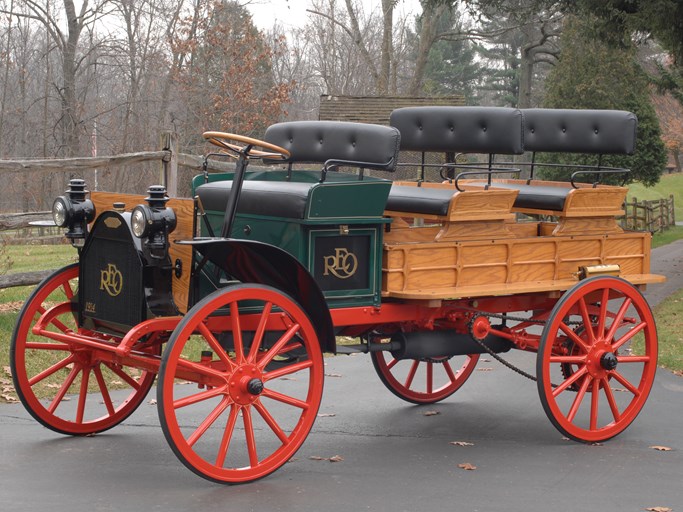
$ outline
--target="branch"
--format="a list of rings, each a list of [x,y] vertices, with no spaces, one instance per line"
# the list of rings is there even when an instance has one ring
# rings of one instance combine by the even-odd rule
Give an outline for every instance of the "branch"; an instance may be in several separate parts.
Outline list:
[[[374,64],[370,57],[369,53],[363,44],[359,34],[358,39],[350,29],[333,17],[325,13],[307,8],[307,12],[321,16],[329,20],[346,32],[359,49],[364,59],[370,68],[371,74],[376,83],[379,77],[378,73]]]

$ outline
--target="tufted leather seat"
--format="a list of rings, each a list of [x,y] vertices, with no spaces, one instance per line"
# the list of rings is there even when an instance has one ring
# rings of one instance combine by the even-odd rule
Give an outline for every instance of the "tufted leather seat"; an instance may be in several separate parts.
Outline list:
[[[633,154],[635,147],[637,120],[635,114],[625,111],[597,110],[539,109],[524,109],[524,146],[526,151],[541,152],[557,152],[595,154]]]
[[[264,137],[266,141],[284,148],[290,152],[289,163],[334,163],[344,166],[394,171],[400,144],[400,135],[397,129],[385,126],[345,122],[319,121],[297,121],[274,124],[267,129]],[[322,199],[316,199],[316,190],[329,186],[350,188],[365,186],[365,181],[334,178],[334,173],[330,173],[331,178],[323,183],[315,181],[297,181],[297,175],[295,171],[288,180],[272,180],[244,179],[238,205],[239,213],[248,214],[303,219],[308,217],[312,203]],[[225,211],[232,181],[217,181],[198,186],[196,192],[206,210]],[[278,159],[269,163],[283,163]],[[382,211],[384,204],[377,208]]]
[[[347,122],[325,121],[296,121],[271,125],[266,131],[264,140],[288,150],[291,155],[289,162],[296,163],[310,162],[315,163],[324,163],[331,160],[348,162],[351,166],[394,171],[400,144],[400,134],[397,129],[385,126]]]
[[[390,125],[396,127],[401,132],[401,150],[427,152],[446,152],[492,154],[520,154],[524,152],[523,137],[523,120],[521,111],[513,108],[493,107],[452,107],[437,106],[433,107],[411,107],[396,109],[390,114]]]

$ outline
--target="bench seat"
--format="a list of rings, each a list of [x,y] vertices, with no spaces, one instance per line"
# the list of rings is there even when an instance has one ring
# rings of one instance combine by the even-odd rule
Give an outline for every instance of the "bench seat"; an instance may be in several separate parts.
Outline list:
[[[401,185],[392,185],[386,206],[386,210],[410,213],[422,215],[446,216],[449,212],[449,208],[455,192],[454,188],[442,189]]]
[[[238,207],[239,212],[245,214],[282,217],[298,219],[305,219],[309,195],[311,188],[311,183],[244,180]],[[195,192],[200,199],[205,210],[216,211],[225,211],[229,194],[232,187],[232,181],[218,181],[200,185]]]
[[[564,209],[567,197],[572,188],[564,187],[518,183],[510,183],[494,181],[491,186],[511,190],[517,190],[518,194],[513,206],[515,209],[536,210],[548,210],[561,213]],[[483,183],[472,183],[471,186],[484,186],[487,184]]]

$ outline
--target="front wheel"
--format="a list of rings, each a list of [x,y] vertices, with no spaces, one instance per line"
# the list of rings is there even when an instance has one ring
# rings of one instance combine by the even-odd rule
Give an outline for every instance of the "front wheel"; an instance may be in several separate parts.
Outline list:
[[[615,436],[628,427],[644,406],[654,381],[657,361],[657,336],[654,318],[645,298],[633,285],[623,279],[607,276],[597,276],[581,282],[568,291],[556,304],[542,333],[537,359],[538,392],[546,414],[557,429],[571,439],[587,442],[599,442]]]
[[[322,396],[324,371],[321,350],[316,332],[304,310],[291,298],[271,287],[244,284],[218,290],[196,304],[174,331],[164,352],[160,370],[158,393],[158,410],[163,431],[176,456],[192,471],[209,480],[226,483],[245,483],[264,477],[286,463],[304,442],[315,420]]]
[[[71,303],[78,291],[79,266],[75,263],[57,271],[40,283],[25,303],[19,314],[10,345],[10,362],[13,379],[19,398],[30,414],[44,426],[60,433],[72,435],[86,435],[105,431],[125,420],[143,401],[153,383],[155,376],[152,372],[140,371],[112,363],[105,358],[95,349],[67,341],[55,340],[52,334],[69,336],[84,332],[77,324],[76,314]],[[43,315],[50,319],[45,322],[43,334],[33,334],[33,328]],[[86,332],[91,336],[99,336],[95,333]],[[107,341],[115,341],[110,336]]]

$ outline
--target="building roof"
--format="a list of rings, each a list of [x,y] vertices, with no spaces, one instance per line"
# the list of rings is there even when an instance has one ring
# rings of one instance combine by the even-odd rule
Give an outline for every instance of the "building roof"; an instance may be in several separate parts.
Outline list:
[[[460,106],[465,104],[463,96],[432,97],[382,96],[343,96],[321,95],[320,100],[319,119],[324,120],[357,122],[388,125],[391,112],[397,108],[419,106]]]

